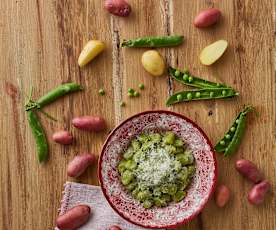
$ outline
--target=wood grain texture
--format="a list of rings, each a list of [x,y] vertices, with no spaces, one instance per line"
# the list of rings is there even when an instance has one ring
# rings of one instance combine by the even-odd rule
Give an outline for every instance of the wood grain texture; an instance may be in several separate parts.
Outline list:
[[[78,152],[92,152],[99,154],[102,145],[109,131],[124,119],[138,112],[153,109],[167,109],[182,113],[198,123],[214,143],[222,136],[244,104],[254,104],[260,116],[250,113],[247,132],[238,151],[231,159],[218,156],[219,166],[219,183],[228,184],[232,192],[231,202],[223,209],[217,209],[212,199],[200,216],[181,229],[198,230],[234,229],[269,230],[276,229],[276,200],[272,192],[265,204],[255,208],[246,201],[247,192],[252,185],[239,176],[234,168],[234,162],[241,157],[254,161],[263,172],[275,192],[276,174],[276,59],[275,38],[276,30],[275,1],[269,0],[262,4],[257,0],[217,1],[191,1],[187,0],[141,1],[129,0],[134,11],[128,19],[111,16],[103,10],[103,2],[99,0],[47,0],[1,0],[0,5],[0,49],[2,56],[0,63],[1,110],[0,133],[0,176],[1,180],[0,193],[0,230],[37,229],[53,229],[62,194],[63,183],[67,180],[66,171],[67,164]],[[164,57],[168,65],[183,68],[187,66],[193,74],[207,79],[226,83],[232,86],[240,92],[240,97],[234,99],[188,103],[166,108],[164,103],[168,95],[185,87],[166,76],[158,78],[150,77],[143,69],[140,62],[141,56],[146,49],[122,49],[119,45],[123,39],[149,35],[168,35],[171,34],[184,34],[185,42],[182,46],[171,49],[163,48],[158,50]],[[49,138],[50,148],[50,158],[46,165],[38,165],[34,141],[27,123],[23,107],[25,96],[33,85],[35,99],[60,83],[73,81],[85,86],[85,91],[68,96],[47,107],[45,111],[57,118],[59,122],[54,122],[41,115],[41,120]],[[108,128],[105,132],[97,135],[79,131],[73,128],[70,121],[75,116],[88,114],[104,116],[107,120]],[[208,44],[219,39],[226,39],[230,45],[223,58],[211,67],[202,66],[199,62],[198,55],[201,49]],[[84,69],[78,69],[77,58],[83,46],[88,40],[93,38],[103,40],[107,47],[105,51]],[[193,27],[192,23],[194,16],[201,10],[209,7],[219,7],[223,13],[223,19],[214,27],[200,30]],[[60,129],[69,129],[77,139],[74,145],[64,147],[53,143],[50,139],[52,133]],[[90,169],[76,181],[91,184],[97,184],[96,167]],[[129,99],[126,92],[129,87],[138,89],[138,83],[145,83],[145,89],[139,98]],[[97,92],[102,86],[108,94],[104,97],[100,97]],[[126,108],[119,107],[120,101],[126,101]]]

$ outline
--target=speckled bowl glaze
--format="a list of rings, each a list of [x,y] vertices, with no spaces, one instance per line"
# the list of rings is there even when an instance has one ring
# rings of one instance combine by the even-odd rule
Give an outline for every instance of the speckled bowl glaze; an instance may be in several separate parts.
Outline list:
[[[184,116],[170,111],[147,111],[135,115],[127,119],[114,129],[108,137],[103,147],[99,161],[98,173],[101,186],[104,195],[111,206],[117,213],[127,220],[137,225],[147,228],[174,228],[189,221],[195,217],[201,212],[214,190],[217,178],[217,164],[213,148],[209,140],[202,130],[193,122]],[[131,140],[142,132],[147,130],[171,130],[184,140],[192,151],[196,162],[196,172],[193,180],[188,190],[185,199],[178,203],[170,203],[169,206],[162,208],[155,207],[150,209],[144,209],[124,188],[120,181],[117,165],[122,156],[122,152],[126,149]]]

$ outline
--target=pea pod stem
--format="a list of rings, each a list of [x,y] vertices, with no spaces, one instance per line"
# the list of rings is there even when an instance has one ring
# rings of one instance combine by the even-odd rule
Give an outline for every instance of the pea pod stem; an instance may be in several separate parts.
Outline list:
[[[224,84],[213,82],[206,80],[193,76],[188,72],[181,72],[181,71],[171,67],[168,69],[170,76],[179,82],[185,85],[191,86],[204,89],[209,88],[229,88],[231,89],[233,87],[230,87]]]
[[[131,48],[132,47],[136,48],[141,47],[152,47],[150,48],[156,47],[160,47],[177,46],[183,43],[184,36],[178,35],[173,35],[171,36],[162,36],[148,37],[144,37],[127,40],[124,40],[121,45],[123,47],[127,47]]]
[[[246,127],[246,119],[247,113],[253,110],[253,106],[246,106],[244,110],[239,113],[232,125],[221,140],[216,144],[215,149],[216,151],[220,153],[224,153],[224,156],[228,156],[234,153],[237,149],[240,144],[243,135]]]
[[[73,92],[82,90],[83,89],[81,85],[74,83],[66,83],[59,86],[48,92],[48,93],[41,97],[36,101],[29,100],[29,101],[25,106],[26,111],[28,111],[35,108],[38,109],[39,109],[52,102],[65,95]]]
[[[30,110],[26,112],[28,113],[27,114],[28,122],[31,128],[33,136],[35,140],[37,148],[37,156],[40,163],[46,161],[48,157],[48,144],[45,133],[41,124],[35,112],[36,111]]]
[[[185,102],[196,100],[206,100],[217,99],[228,98],[233,97],[238,95],[238,94],[234,89],[228,88],[205,88],[207,89],[190,90],[178,92],[174,94],[167,99],[166,105],[168,106],[176,103]]]

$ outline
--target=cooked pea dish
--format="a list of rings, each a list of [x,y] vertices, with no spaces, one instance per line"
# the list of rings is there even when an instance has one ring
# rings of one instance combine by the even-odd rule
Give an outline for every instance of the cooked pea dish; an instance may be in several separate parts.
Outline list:
[[[186,195],[186,191],[192,179],[195,172],[195,165],[194,158],[191,151],[185,146],[185,143],[172,132],[158,133],[151,132],[147,133],[143,133],[132,140],[131,143],[123,154],[123,158],[118,165],[118,170],[120,174],[120,178],[122,183],[135,199],[142,203],[144,208],[150,208],[154,206],[161,207],[166,207],[171,201],[178,202],[184,199]]]

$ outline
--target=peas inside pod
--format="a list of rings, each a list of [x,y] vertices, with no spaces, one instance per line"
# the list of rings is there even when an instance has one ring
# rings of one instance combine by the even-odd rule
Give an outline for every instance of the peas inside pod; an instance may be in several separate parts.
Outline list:
[[[127,149],[123,153],[122,159],[118,165],[118,170],[120,174],[120,178],[121,182],[129,193],[146,208],[157,207],[165,207],[171,202],[179,202],[184,199],[187,193],[187,189],[191,182],[196,170],[194,158],[192,152],[188,149],[183,140],[178,137],[172,132],[144,132],[133,139]]]

